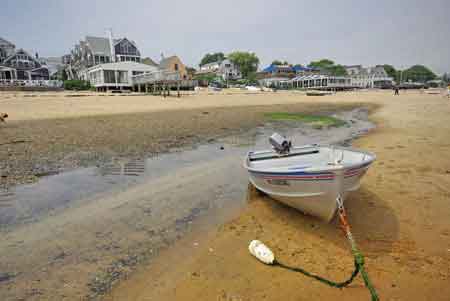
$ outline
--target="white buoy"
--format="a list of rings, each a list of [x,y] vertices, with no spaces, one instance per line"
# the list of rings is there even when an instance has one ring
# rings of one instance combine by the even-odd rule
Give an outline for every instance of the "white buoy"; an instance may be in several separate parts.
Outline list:
[[[265,245],[260,241],[258,240],[254,240],[250,242],[249,249],[250,253],[258,259],[264,263],[270,265],[274,263],[275,258],[273,252]]]

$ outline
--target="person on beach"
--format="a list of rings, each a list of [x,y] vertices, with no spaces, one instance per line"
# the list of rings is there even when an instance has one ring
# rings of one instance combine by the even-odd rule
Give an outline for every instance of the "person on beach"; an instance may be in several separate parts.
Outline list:
[[[399,88],[400,87],[396,86],[394,88],[395,93],[394,91],[394,95],[399,95]]]

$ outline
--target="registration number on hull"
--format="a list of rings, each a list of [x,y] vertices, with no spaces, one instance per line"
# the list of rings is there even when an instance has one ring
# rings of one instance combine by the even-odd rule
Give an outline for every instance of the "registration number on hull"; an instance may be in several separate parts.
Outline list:
[[[268,179],[267,182],[272,185],[283,186],[290,186],[290,185],[289,181],[282,179]]]

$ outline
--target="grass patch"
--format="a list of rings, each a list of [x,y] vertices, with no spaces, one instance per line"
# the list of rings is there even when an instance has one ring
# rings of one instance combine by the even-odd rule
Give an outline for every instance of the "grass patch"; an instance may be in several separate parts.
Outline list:
[[[264,115],[271,120],[277,121],[286,120],[298,121],[304,123],[311,124],[314,128],[331,127],[338,127],[343,126],[347,123],[340,119],[334,117],[323,115],[310,115],[299,113],[277,112],[267,113]]]

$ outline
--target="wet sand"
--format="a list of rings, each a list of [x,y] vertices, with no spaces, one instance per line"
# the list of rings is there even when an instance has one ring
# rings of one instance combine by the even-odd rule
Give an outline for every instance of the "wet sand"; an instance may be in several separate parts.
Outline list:
[[[21,183],[33,182],[46,175],[79,167],[87,167],[119,157],[143,157],[166,152],[171,149],[211,141],[224,136],[240,134],[265,122],[264,113],[276,111],[309,112],[343,110],[358,106],[359,97],[353,96],[343,104],[338,104],[336,100],[349,98],[345,95],[331,97],[317,103],[312,99],[295,93],[244,94],[235,92],[229,95],[224,93],[213,95],[204,94],[165,99],[159,96],[113,96],[81,96],[67,97],[68,93],[53,93],[31,94],[37,97],[25,97],[29,94],[0,94],[0,112],[7,112],[10,116],[6,124],[0,124],[0,187]]]
[[[361,100],[383,105],[370,117],[379,126],[373,133],[357,140],[353,145],[377,153],[377,160],[363,180],[361,189],[348,198],[346,205],[354,234],[366,259],[366,266],[382,300],[448,300],[450,295],[450,184],[450,125],[448,121],[450,106],[448,99],[411,92],[396,98],[385,94],[383,98],[361,96]],[[336,220],[328,225],[264,197],[252,195],[250,203],[240,215],[217,230],[196,238],[188,238],[159,256],[155,261],[115,287],[107,300],[369,300],[369,295],[359,277],[350,287],[341,290],[328,287],[318,282],[294,273],[263,265],[248,254],[247,246],[251,239],[260,239],[271,247],[280,261],[335,279],[344,279],[351,273],[352,261],[347,242],[338,228]]]
[[[43,178],[36,183],[11,187],[5,195],[0,192],[0,230],[3,238],[0,244],[0,268],[3,272],[0,288],[0,297],[7,299],[98,299],[122,279],[131,275],[138,268],[148,264],[162,252],[187,235],[194,239],[221,225],[235,215],[245,206],[246,174],[241,167],[242,159],[251,144],[267,147],[266,137],[276,130],[290,135],[295,133],[295,139],[303,143],[338,142],[360,134],[373,126],[367,119],[367,110],[357,109],[348,112],[340,112],[337,117],[348,121],[348,125],[339,128],[319,129],[293,122],[270,123],[243,134],[224,137],[212,143],[140,160],[122,158],[97,167],[81,168]]]

